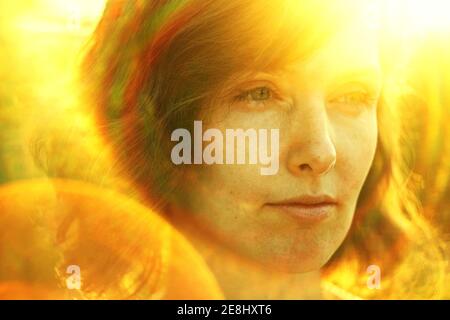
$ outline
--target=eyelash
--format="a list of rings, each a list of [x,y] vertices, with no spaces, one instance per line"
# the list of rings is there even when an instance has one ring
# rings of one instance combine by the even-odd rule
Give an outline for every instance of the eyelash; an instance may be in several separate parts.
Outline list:
[[[269,97],[266,99],[264,100],[268,100],[274,97],[274,90],[273,90],[267,86],[259,86],[247,90],[241,91],[242,92],[233,98],[237,101],[248,101],[250,97],[251,94],[257,90],[263,89],[267,89],[269,92]],[[254,100],[257,101],[259,100]]]
[[[264,103],[280,96],[277,91],[268,86],[262,85],[261,86],[257,86],[247,90],[242,90],[239,94],[235,96],[233,100],[236,102],[260,103],[264,104]],[[355,91],[342,94],[335,98],[328,100],[329,103],[337,103],[350,106],[352,105],[365,106],[369,107],[376,104],[377,99],[372,93],[365,91],[361,90],[359,91]],[[269,90],[267,99],[263,99],[259,100],[252,99],[251,94],[257,90],[261,89],[265,89]],[[352,96],[356,98],[357,101],[338,101]]]
[[[352,91],[354,92],[350,92],[343,94],[340,95],[336,98],[329,100],[329,103],[335,103],[346,106],[369,107],[376,105],[377,99],[374,95],[368,92],[364,91]],[[352,101],[351,101],[353,96],[357,98]]]

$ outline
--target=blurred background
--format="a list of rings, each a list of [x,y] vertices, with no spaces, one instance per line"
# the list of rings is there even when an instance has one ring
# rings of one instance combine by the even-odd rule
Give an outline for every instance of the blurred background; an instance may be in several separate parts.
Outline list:
[[[76,89],[78,65],[82,57],[82,49],[101,15],[105,4],[105,0],[20,0],[16,1],[0,0],[0,183],[21,179],[41,176],[42,174],[34,165],[30,157],[29,140],[32,128],[46,124],[35,123],[44,119],[44,115],[57,113],[76,104]]]

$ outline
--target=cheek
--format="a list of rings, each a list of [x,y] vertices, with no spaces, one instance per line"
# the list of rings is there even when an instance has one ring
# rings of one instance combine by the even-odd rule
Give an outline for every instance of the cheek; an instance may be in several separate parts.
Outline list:
[[[226,239],[231,235],[238,234],[240,238],[253,238],[260,221],[255,221],[257,212],[267,199],[267,194],[273,191],[273,176],[262,176],[260,164],[245,164],[218,164],[187,167],[185,178],[183,182],[183,196],[185,203],[185,207],[191,211],[191,217],[195,217],[196,221],[202,224],[219,237]],[[225,132],[226,129],[255,129],[278,128],[279,124],[273,121],[274,116],[256,116],[250,118],[248,114],[232,113],[219,117],[219,120],[204,122],[204,130],[212,128]],[[250,224],[254,228],[248,228]]]
[[[248,164],[249,152],[248,140],[246,140],[246,159],[245,164],[232,164],[210,165],[194,168],[195,174],[199,180],[200,184],[213,185],[219,195],[223,195],[228,199],[237,201],[244,206],[255,208],[264,203],[264,199],[269,191],[270,182],[276,176],[263,176],[261,173],[261,168],[270,166],[261,164],[259,156],[257,156],[257,164]],[[224,133],[229,129],[253,130],[258,133],[261,130],[280,129],[282,122],[279,112],[271,112],[250,114],[243,112],[227,112],[229,113],[215,115],[215,117],[205,124],[205,130],[212,128],[217,129]],[[256,153],[259,154],[259,148],[271,149],[272,144],[266,144],[262,145],[258,136],[256,144]],[[237,155],[237,149],[234,150],[235,158]],[[280,166],[278,156],[278,168]],[[224,148],[224,156],[226,151]]]
[[[340,134],[337,142],[339,165],[336,166],[345,191],[346,189],[356,199],[363,185],[372,164],[375,153],[377,142],[377,124],[375,112],[370,112],[360,119],[351,124],[346,124],[345,127],[340,128]]]
[[[264,194],[260,191],[261,187],[256,183],[260,180],[259,167],[252,165],[212,165],[210,166],[198,167],[193,171],[190,186],[186,192],[189,199],[189,207],[198,220],[200,222],[214,229],[216,233],[223,233],[222,237],[227,237],[227,234],[241,233],[252,231],[246,226],[241,224],[242,221],[246,221],[264,201]]]

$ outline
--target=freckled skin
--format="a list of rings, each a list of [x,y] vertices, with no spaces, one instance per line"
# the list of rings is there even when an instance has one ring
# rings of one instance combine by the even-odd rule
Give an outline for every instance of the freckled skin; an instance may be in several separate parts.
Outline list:
[[[215,106],[214,112],[204,124],[204,129],[217,128],[224,133],[226,128],[280,129],[280,167],[278,173],[272,176],[261,176],[259,165],[207,165],[186,167],[186,175],[179,194],[180,203],[184,210],[189,212],[189,220],[196,223],[198,233],[203,233],[239,254],[268,268],[290,272],[306,272],[320,269],[329,259],[341,244],[351,225],[358,197],[373,161],[377,140],[376,101],[369,106],[348,107],[342,104],[330,103],[330,98],[342,85],[337,79],[345,79],[344,85],[367,80],[341,78],[355,70],[376,70],[367,77],[378,96],[381,86],[377,44],[366,30],[349,29],[337,36],[308,60],[290,66],[276,74],[273,81],[283,93],[283,99],[267,101],[263,107],[250,107],[244,102],[233,103],[229,108],[230,101],[223,101],[223,106]],[[302,223],[294,218],[275,211],[265,204],[314,193],[332,195],[337,199],[338,205],[333,215],[318,223]]]

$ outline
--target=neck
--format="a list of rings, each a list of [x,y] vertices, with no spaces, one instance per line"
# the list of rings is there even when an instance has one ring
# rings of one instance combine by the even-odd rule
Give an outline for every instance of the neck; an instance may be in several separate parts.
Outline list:
[[[188,224],[176,224],[177,227],[185,236],[203,257],[221,287],[226,299],[321,299],[320,276],[320,272],[316,271],[307,273],[292,273],[282,272],[267,268],[247,259],[243,258],[224,246],[210,239],[206,239],[203,232],[199,232],[199,228]]]

